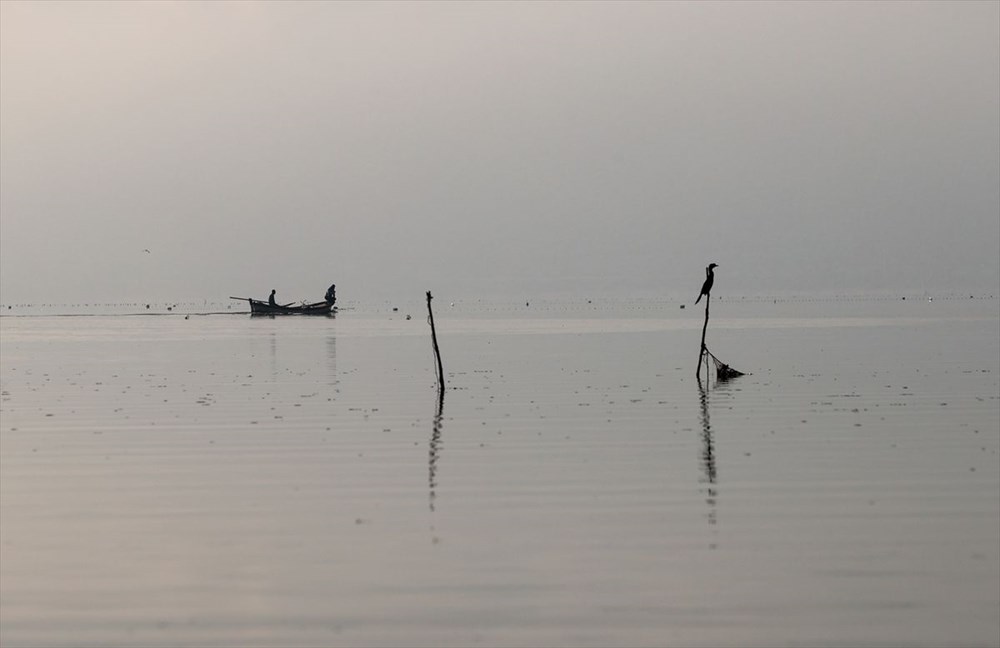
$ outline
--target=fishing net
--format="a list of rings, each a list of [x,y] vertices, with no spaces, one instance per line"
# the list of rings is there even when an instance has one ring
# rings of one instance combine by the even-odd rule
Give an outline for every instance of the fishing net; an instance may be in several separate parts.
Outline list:
[[[743,372],[734,369],[722,361],[713,354],[705,347],[703,351],[712,361],[716,370],[717,380],[723,382],[733,378],[745,375]]]

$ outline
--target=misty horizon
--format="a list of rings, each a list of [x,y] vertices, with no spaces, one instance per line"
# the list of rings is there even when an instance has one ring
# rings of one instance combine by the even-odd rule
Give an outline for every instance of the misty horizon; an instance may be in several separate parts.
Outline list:
[[[345,301],[435,293],[463,297],[630,295],[695,299],[708,262],[720,263],[715,287],[720,294],[998,294],[1000,279],[1000,3],[206,3],[0,2],[0,6],[0,300],[4,303],[265,297],[272,287],[289,300],[320,295],[332,281]]]

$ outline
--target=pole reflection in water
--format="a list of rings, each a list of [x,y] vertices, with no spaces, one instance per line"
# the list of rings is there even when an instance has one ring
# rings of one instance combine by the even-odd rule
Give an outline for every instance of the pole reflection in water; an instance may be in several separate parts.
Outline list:
[[[715,526],[718,522],[717,508],[719,491],[718,490],[714,433],[711,426],[709,407],[709,390],[699,377],[698,383],[700,398],[702,436],[701,465],[704,475],[703,480],[706,484],[706,502],[709,508],[708,515],[709,524]],[[709,548],[715,549],[718,544],[712,543]]]
[[[429,508],[432,513],[435,509],[435,505],[437,481],[437,463],[440,457],[442,430],[443,413],[444,393],[444,389],[439,389],[436,412],[433,420],[432,433],[429,445],[429,456],[428,460],[429,472]]]

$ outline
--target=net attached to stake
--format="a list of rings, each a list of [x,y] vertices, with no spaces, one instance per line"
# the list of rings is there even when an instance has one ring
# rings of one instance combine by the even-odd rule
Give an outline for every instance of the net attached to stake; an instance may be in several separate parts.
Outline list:
[[[722,361],[709,351],[707,347],[703,347],[703,353],[711,359],[715,367],[716,371],[717,380],[723,382],[733,378],[745,375],[745,373],[734,369]]]

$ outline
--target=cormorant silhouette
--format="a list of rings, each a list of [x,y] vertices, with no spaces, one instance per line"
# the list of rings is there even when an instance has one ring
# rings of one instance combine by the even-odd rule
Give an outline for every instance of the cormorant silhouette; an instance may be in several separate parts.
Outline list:
[[[711,263],[706,268],[706,279],[702,287],[699,295],[694,304],[698,304],[702,296],[708,296],[712,288],[714,281],[714,268],[719,266],[715,263]]]

